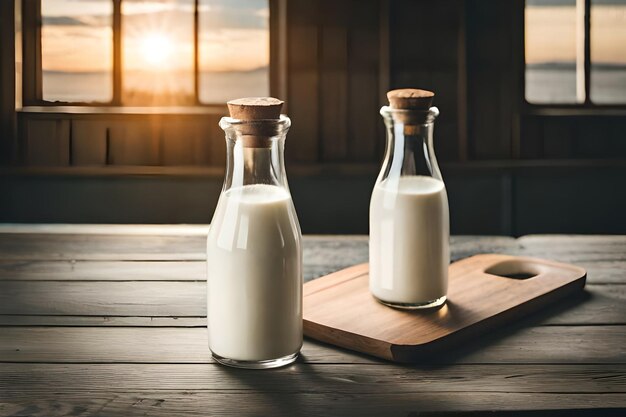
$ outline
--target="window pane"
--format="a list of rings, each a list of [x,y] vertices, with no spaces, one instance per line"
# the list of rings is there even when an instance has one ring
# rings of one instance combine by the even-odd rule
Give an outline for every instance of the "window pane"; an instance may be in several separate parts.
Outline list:
[[[194,0],[148,0],[142,1],[122,1],[123,96],[121,101],[126,105],[148,106],[155,105],[191,105],[195,103],[193,70],[194,55],[193,48],[193,20]]]
[[[593,0],[591,4],[591,58],[592,62],[591,71],[591,86],[590,97],[593,102],[606,104],[615,103],[626,103],[626,0]]]
[[[66,0],[41,0],[42,24],[41,41],[42,55],[42,89],[43,99],[47,101],[80,102],[109,102],[112,98],[112,3],[107,1],[89,0],[80,1]]]
[[[577,48],[576,39],[577,35],[576,30],[577,17],[576,10],[576,0],[527,0],[525,10],[525,30],[526,90],[525,95],[528,102],[537,103],[573,103],[584,100],[584,96],[577,100],[576,77],[576,54]]]
[[[200,0],[199,66],[200,70],[199,97],[203,103],[222,103],[233,98],[269,95],[269,9],[268,0]]]

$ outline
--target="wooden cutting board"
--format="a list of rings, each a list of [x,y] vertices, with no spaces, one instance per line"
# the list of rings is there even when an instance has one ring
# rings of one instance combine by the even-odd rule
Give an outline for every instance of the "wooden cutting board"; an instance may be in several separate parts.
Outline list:
[[[449,268],[449,282],[448,301],[440,309],[411,311],[390,308],[378,302],[371,296],[368,286],[368,264],[356,265],[304,284],[304,332],[306,336],[338,346],[398,362],[411,362],[418,361],[436,352],[456,346],[465,341],[474,339],[489,329],[520,317],[582,289],[585,285],[586,271],[577,266],[539,259],[495,254],[485,254],[471,257],[451,264]]]

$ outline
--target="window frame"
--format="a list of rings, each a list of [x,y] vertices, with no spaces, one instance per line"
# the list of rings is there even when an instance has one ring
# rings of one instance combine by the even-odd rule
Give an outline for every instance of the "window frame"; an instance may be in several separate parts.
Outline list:
[[[123,0],[110,0],[113,6],[112,17],[112,50],[113,54],[112,67],[112,80],[113,84],[112,99],[107,102],[80,102],[48,101],[43,99],[42,80],[42,61],[41,38],[42,19],[41,12],[41,0],[21,0],[22,18],[22,54],[23,58],[22,105],[26,107],[40,106],[45,108],[52,107],[128,108],[138,107],[124,105],[122,101],[122,84],[123,80],[122,59],[122,16],[121,9]],[[269,87],[271,95],[282,96],[286,93],[286,59],[285,55],[286,51],[286,0],[268,0],[269,12]],[[222,103],[205,103],[200,100],[199,91],[200,80],[199,63],[199,6],[200,0],[194,0],[193,33],[193,58],[194,102],[188,105],[178,106],[144,106],[148,108],[186,108],[200,107],[210,109],[221,109],[226,106]]]
[[[525,16],[526,0],[522,0],[523,4],[521,16],[522,43],[521,52],[521,62],[522,106],[526,114],[547,115],[616,115],[623,115],[626,111],[626,103],[596,103],[591,100],[591,6],[592,0],[583,0],[584,16],[584,60],[583,64],[584,72],[584,88],[585,98],[584,102],[578,103],[537,103],[529,102],[526,97],[526,64],[525,33],[526,29],[525,20]]]

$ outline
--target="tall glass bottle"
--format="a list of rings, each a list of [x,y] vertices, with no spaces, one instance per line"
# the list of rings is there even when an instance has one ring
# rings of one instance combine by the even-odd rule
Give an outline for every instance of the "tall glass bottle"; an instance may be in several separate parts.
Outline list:
[[[209,346],[214,358],[222,364],[247,368],[270,368],[285,365],[295,360],[302,344],[302,253],[300,228],[288,186],[283,157],[285,139],[291,120],[280,112],[282,101],[270,98],[237,99],[228,103],[232,117],[223,117],[219,124],[226,133],[227,151],[226,177],[207,238]]]
[[[390,106],[383,106],[380,112],[386,125],[387,141],[385,156],[370,202],[370,292],[382,303],[399,308],[415,309],[433,307],[443,304],[446,300],[449,257],[449,213],[446,189],[438,166],[433,147],[433,134],[434,122],[439,113],[437,107],[430,107],[434,94],[425,90],[405,89],[389,91]]]

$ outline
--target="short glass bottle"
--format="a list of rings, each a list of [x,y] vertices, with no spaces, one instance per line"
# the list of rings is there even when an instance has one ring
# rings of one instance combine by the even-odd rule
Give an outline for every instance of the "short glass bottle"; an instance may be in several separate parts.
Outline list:
[[[370,204],[370,291],[380,302],[396,308],[415,309],[435,307],[441,305],[446,301],[449,258],[449,211],[446,190],[433,148],[433,136],[434,122],[439,113],[437,107],[427,107],[423,109],[400,109],[384,106],[380,111],[386,126],[387,142],[385,155],[381,170],[375,185]]]
[[[284,163],[284,142],[291,122],[287,116],[281,115],[279,120],[241,120],[225,117],[221,119],[220,126],[226,132],[227,160],[225,181],[210,228],[207,241],[209,347],[215,360],[226,365],[245,368],[271,368],[285,365],[296,360],[302,344],[302,254],[301,231],[288,186]]]

